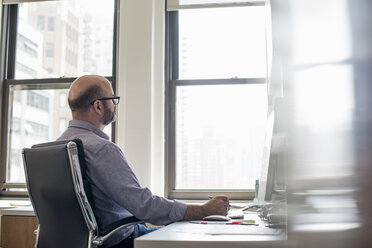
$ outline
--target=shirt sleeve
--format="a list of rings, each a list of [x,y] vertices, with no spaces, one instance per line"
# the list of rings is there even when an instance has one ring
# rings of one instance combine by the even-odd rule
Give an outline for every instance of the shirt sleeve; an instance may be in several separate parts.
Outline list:
[[[136,217],[145,221],[161,225],[166,224],[183,219],[185,213],[187,208],[186,204],[176,200],[170,200],[159,196],[153,195],[151,191],[146,187],[141,187],[135,175],[129,165],[122,151],[115,144],[111,143],[105,145],[95,154],[95,158],[91,172],[92,181],[110,198],[126,209]]]

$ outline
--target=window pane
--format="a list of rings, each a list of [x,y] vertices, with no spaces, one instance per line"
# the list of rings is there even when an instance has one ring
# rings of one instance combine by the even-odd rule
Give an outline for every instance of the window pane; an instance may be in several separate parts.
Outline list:
[[[178,86],[176,92],[176,189],[253,189],[255,181],[259,176],[265,131],[267,107],[267,90],[265,84],[245,85],[220,85]]]
[[[264,6],[253,7],[248,7],[220,8],[179,10],[179,79],[233,78],[245,78],[266,77],[266,72],[265,23]]]
[[[9,95],[9,112],[8,135],[9,139],[8,154],[8,159],[6,181],[12,183],[25,182],[23,164],[21,154],[22,149],[40,143],[54,141],[67,129],[69,121],[72,119],[71,112],[67,103],[68,87],[70,86],[66,84],[66,89],[41,89],[36,85],[11,85]],[[112,128],[109,124],[103,131],[111,137]]]
[[[21,150],[26,147],[30,147],[34,144],[55,140],[60,134],[60,120],[64,119],[66,123],[71,119],[71,113],[67,104],[61,108],[59,96],[67,93],[68,89],[48,90],[40,90],[30,89],[25,86],[18,85],[10,87],[10,100],[9,104],[10,108],[9,133],[9,160],[7,174],[7,182],[25,182],[23,166],[21,156]]]
[[[49,58],[53,58],[54,56],[54,44],[52,43],[48,43],[50,42],[46,43],[46,57]]]
[[[46,17],[42,16],[38,16],[37,19],[38,17],[37,22],[37,29],[40,30],[44,30],[44,18]]]
[[[48,17],[48,31],[54,31],[54,17]]]
[[[18,29],[16,49],[16,66],[15,79],[21,79],[75,77],[84,74],[97,74],[107,76],[112,76],[113,39],[114,1],[84,0],[77,0],[75,1],[41,2],[19,4],[19,10]]]

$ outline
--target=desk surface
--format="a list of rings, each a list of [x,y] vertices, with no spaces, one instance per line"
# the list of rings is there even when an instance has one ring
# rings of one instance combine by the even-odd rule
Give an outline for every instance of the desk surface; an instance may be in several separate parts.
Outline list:
[[[5,209],[1,209],[0,211],[0,215],[7,216],[35,216],[35,214],[32,206],[25,206],[21,207],[14,207]]]
[[[223,248],[227,247],[236,248],[240,247],[271,248],[287,247],[287,238],[285,230],[278,232],[274,229],[266,227],[264,222],[259,219],[257,215],[254,213],[245,215],[245,219],[255,219],[259,226],[235,225],[213,224],[196,224],[185,221],[173,223],[163,228],[135,239],[135,248],[206,248],[210,247],[217,248]],[[27,216],[34,216],[34,212],[31,205],[0,210],[0,215]]]
[[[22,216],[35,216],[33,209],[29,200],[5,200],[1,199],[0,202],[0,215],[8,215],[15,216],[13,215]]]
[[[281,243],[285,247],[286,239],[286,234],[285,230],[274,230],[265,226],[264,222],[260,220],[256,214],[245,216],[245,219],[255,219],[259,226],[237,225],[211,224],[196,224],[185,221],[173,223],[163,228],[135,239],[135,248],[169,248],[173,247],[182,248],[202,248],[211,247],[215,248],[230,247],[250,247],[251,245],[255,247],[280,247]]]

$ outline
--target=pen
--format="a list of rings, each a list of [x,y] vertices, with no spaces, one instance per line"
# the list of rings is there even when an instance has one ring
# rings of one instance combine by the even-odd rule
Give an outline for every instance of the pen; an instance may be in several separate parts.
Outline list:
[[[189,221],[189,223],[200,224],[222,224],[224,225],[229,223],[231,222],[225,222],[213,221],[207,222],[209,221]]]
[[[202,221],[189,221],[189,223],[200,224],[208,224],[208,222]]]
[[[241,225],[247,225],[260,226],[258,225],[260,224],[256,223],[242,222]]]
[[[210,221],[212,222],[204,221],[189,221],[189,223],[200,224],[228,224],[225,222],[218,222]]]
[[[233,225],[253,225],[257,226],[260,225],[255,223],[239,222],[215,222],[199,221],[189,221],[189,223],[200,224],[216,224]]]

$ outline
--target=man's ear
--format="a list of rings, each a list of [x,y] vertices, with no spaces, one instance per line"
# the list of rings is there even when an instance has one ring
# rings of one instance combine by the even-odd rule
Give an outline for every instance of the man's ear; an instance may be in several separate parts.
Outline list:
[[[93,104],[93,109],[96,114],[100,115],[102,114],[104,109],[103,108],[102,102],[98,100],[96,100]]]

